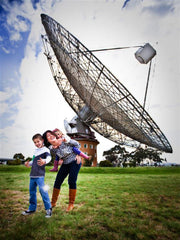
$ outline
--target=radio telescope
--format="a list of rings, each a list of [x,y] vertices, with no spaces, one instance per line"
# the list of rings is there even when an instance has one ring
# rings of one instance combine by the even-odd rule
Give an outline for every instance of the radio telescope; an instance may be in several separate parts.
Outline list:
[[[65,99],[78,116],[81,121],[89,126],[104,137],[118,144],[122,145],[137,146],[137,142],[150,146],[162,151],[172,153],[172,148],[165,136],[157,125],[146,111],[119,80],[98,60],[96,56],[75,37],[61,25],[53,19],[45,14],[41,14],[42,23],[45,29],[47,35],[42,35],[42,38],[45,50],[45,54],[47,58],[55,81],[58,87]]]

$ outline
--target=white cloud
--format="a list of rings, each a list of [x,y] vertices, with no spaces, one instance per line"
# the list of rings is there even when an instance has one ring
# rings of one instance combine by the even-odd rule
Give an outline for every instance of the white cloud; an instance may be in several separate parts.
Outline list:
[[[3,47],[2,46],[2,50],[7,54],[11,53],[10,52],[7,48]]]
[[[8,107],[9,107],[7,103],[1,103],[0,101],[0,115],[1,115],[6,112],[8,111]]]
[[[6,26],[9,32],[10,36],[10,41],[18,41],[22,40],[21,33],[30,30],[30,25],[28,21],[26,20],[30,18],[32,13],[33,13],[33,9],[32,4],[30,0],[28,0],[24,3],[22,4],[19,2],[14,1],[10,3],[7,1],[2,1],[1,5],[7,12],[7,19]]]
[[[13,31],[11,31],[10,40],[11,41],[18,41],[22,40],[21,34],[17,32]]]
[[[18,93],[18,89],[14,88],[6,88],[5,91],[0,91],[0,109],[1,127],[3,128],[8,124],[14,122],[14,117],[16,116],[16,112],[18,108],[18,103],[17,99]],[[13,100],[16,99],[16,101]]]
[[[5,91],[0,91],[0,102],[3,101],[7,100],[10,96],[12,94],[8,92],[10,91],[7,90]]]

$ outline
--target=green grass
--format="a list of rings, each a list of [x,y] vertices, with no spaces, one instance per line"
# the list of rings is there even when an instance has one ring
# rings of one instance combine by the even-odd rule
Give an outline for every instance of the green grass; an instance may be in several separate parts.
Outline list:
[[[160,167],[156,168],[152,167],[142,168],[90,168],[82,167],[78,177],[78,187],[75,208],[72,212],[66,214],[66,208],[68,204],[68,185],[67,178],[63,184],[57,206],[53,211],[53,215],[50,219],[46,219],[42,200],[38,191],[38,207],[36,213],[30,216],[22,216],[21,212],[28,208],[29,192],[29,169],[22,166],[0,166],[0,200],[0,239],[5,240],[37,239],[38,240],[95,240],[129,240],[127,239],[173,240],[180,239],[180,168],[176,167]],[[56,173],[49,172],[50,167],[46,167],[46,175],[45,182],[50,185],[49,195],[51,196]]]

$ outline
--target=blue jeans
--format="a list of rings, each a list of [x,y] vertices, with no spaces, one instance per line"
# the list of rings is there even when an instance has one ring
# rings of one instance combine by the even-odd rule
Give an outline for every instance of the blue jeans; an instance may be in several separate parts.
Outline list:
[[[62,184],[64,180],[67,176],[69,174],[68,180],[69,188],[70,189],[75,189],[77,188],[76,183],[79,171],[81,167],[81,163],[79,164],[78,165],[76,161],[74,161],[68,164],[62,164],[57,174],[56,179],[54,184],[54,188],[60,189]]]
[[[37,207],[37,195],[36,197],[37,190],[37,186],[39,186],[39,191],[43,200],[44,204],[44,206],[46,210],[51,208],[51,205],[48,193],[44,188],[45,184],[44,183],[44,177],[41,177],[37,178],[30,178],[29,191],[30,195],[29,204],[29,210],[31,211],[35,211]]]

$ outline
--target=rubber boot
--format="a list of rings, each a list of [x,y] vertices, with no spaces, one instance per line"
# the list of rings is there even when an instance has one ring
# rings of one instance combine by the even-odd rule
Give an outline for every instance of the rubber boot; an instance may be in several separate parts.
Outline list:
[[[69,189],[69,204],[67,210],[66,208],[66,212],[72,211],[74,207],[74,203],[76,195],[76,191],[78,190],[74,189]]]
[[[54,172],[57,172],[58,170],[58,161],[54,160],[54,167],[48,171]]]
[[[54,188],[53,187],[52,199],[51,200],[51,204],[52,208],[56,206],[56,204],[60,191],[60,189]]]

